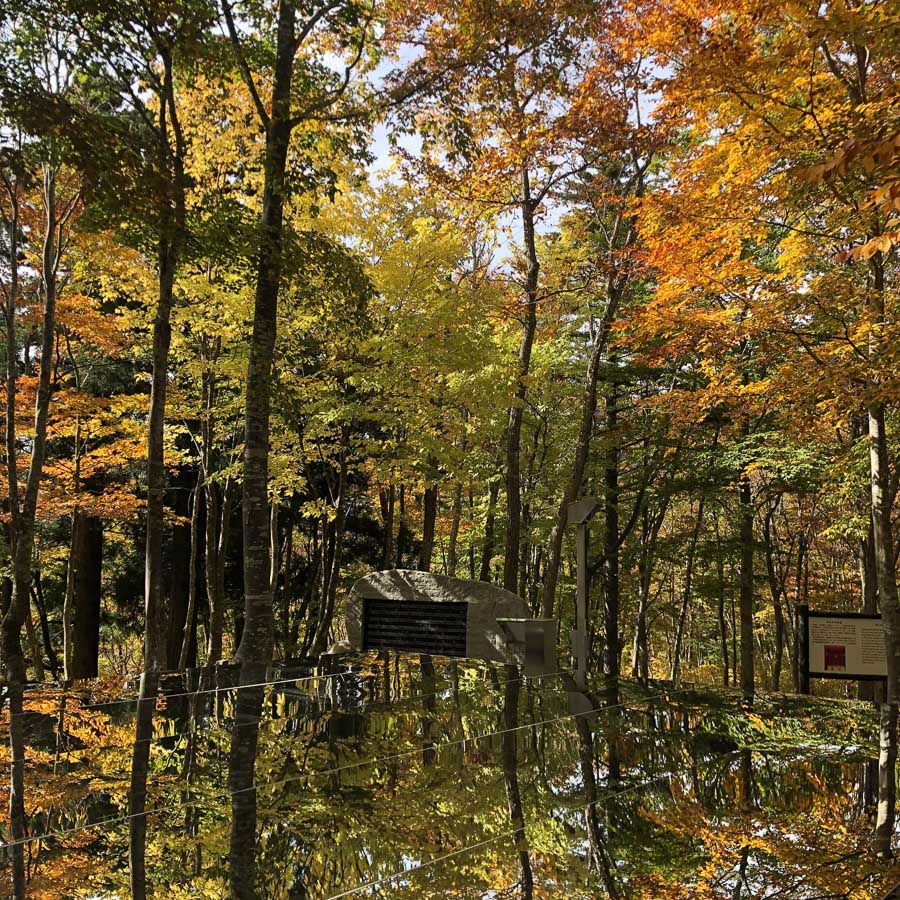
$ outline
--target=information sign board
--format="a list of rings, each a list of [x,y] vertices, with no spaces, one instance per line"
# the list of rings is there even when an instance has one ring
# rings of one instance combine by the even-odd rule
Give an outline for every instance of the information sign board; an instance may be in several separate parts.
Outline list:
[[[806,651],[803,663],[809,677],[860,680],[884,679],[887,674],[886,653],[883,627],[880,615],[810,611],[805,615]]]

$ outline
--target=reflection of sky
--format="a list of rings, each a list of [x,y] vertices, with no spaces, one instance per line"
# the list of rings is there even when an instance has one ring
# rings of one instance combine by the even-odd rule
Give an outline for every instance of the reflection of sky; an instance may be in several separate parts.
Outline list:
[[[422,146],[422,139],[416,134],[400,133],[388,122],[379,122],[374,127],[369,148],[375,158],[369,170],[370,179],[387,177],[392,178],[401,176],[388,173],[396,158],[393,152],[392,139],[401,150],[414,158],[418,156]],[[523,235],[521,217],[517,209],[511,208],[499,217],[499,227],[497,232],[498,260],[502,264],[507,261],[515,248],[521,245]],[[387,75],[410,63],[422,50],[403,45],[396,56],[381,63],[369,76],[369,82],[377,87]],[[565,207],[548,198],[541,206],[536,217],[536,230],[539,235],[549,234],[557,228]],[[423,182],[423,190],[428,190],[427,186]]]
[[[401,176],[388,173],[396,159],[391,142],[392,129],[389,123],[380,122],[375,126],[369,148],[375,158],[369,170],[369,179],[392,178]],[[511,208],[499,217],[498,240],[499,262],[506,261],[515,248],[521,245],[523,235],[521,217],[517,209]],[[565,211],[565,207],[548,198],[542,205],[536,218],[536,232],[540,235],[550,234],[557,228],[561,217]],[[404,151],[414,157],[418,155],[422,145],[421,139],[418,135],[405,133],[396,135],[396,143]],[[428,188],[423,182],[423,191]]]

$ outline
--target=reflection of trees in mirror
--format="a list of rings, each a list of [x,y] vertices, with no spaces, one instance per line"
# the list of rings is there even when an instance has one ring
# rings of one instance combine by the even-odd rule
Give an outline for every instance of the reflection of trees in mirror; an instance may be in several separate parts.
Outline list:
[[[135,737],[131,768],[131,779],[128,794],[129,841],[129,863],[132,896],[137,900],[143,900],[146,896],[146,848],[147,814],[146,807],[148,774],[153,726],[153,714],[156,704],[158,677],[155,672],[144,672],[140,679],[140,688],[135,719]]]
[[[741,710],[737,693],[617,682],[615,705],[604,682],[589,685],[580,708],[572,700],[574,685],[561,675],[526,680],[518,668],[383,652],[346,658],[326,669],[256,671],[225,666],[123,687],[94,682],[61,689],[26,690],[20,707],[4,710],[5,764],[22,757],[24,766],[9,765],[3,800],[9,811],[10,785],[24,795],[24,822],[4,819],[0,893],[40,898],[148,895],[289,898],[381,895],[401,898],[511,896],[560,897],[767,897],[876,896],[900,880],[898,867],[876,863],[866,851],[874,817],[872,760],[877,757],[878,715],[867,704],[758,696],[753,713]],[[146,887],[137,876],[142,847]]]
[[[231,833],[229,854],[231,895],[239,900],[256,897],[256,857],[257,791],[254,778],[264,694],[265,667],[244,663],[240,668],[239,688],[236,692],[234,707],[234,725],[230,739],[228,789],[231,800]]]
[[[502,723],[502,764],[510,821],[513,831],[518,860],[519,883],[524,897],[528,900],[533,896],[534,882],[530,859],[529,843],[526,835],[525,822],[518,775],[518,741],[520,682],[518,666],[508,665],[506,669],[506,681],[504,687],[504,699]]]
[[[25,749],[23,729],[23,692],[20,684],[12,683],[7,688],[9,719],[9,801],[8,805],[11,873],[13,891],[16,896],[24,895],[26,874],[24,860],[25,818],[24,789]]]

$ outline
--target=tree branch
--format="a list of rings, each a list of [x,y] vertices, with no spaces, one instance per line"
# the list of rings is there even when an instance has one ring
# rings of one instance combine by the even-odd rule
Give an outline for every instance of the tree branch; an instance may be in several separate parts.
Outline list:
[[[241,41],[236,29],[232,12],[232,8],[229,0],[222,0],[221,5],[226,22],[228,32],[242,76],[250,94],[259,117],[265,129],[269,129],[270,117],[266,110],[258,91],[251,71],[247,62],[241,45]]]

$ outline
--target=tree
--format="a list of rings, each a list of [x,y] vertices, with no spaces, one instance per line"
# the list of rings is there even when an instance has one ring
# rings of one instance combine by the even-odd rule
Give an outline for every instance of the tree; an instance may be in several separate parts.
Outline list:
[[[529,373],[539,320],[538,308],[542,298],[536,224],[552,196],[574,174],[587,166],[583,151],[594,143],[601,120],[583,112],[590,102],[589,80],[583,76],[594,48],[590,27],[600,21],[604,11],[587,4],[561,2],[523,8],[520,3],[494,4],[488,11],[482,3],[459,2],[448,6],[422,2],[404,5],[396,14],[396,44],[410,43],[423,51],[390,81],[392,93],[397,99],[415,95],[415,102],[403,108],[424,140],[423,168],[448,195],[491,211],[495,215],[516,212],[522,229],[514,275],[521,296],[510,317],[521,326],[514,399],[509,408],[505,444],[506,542],[503,583],[507,590],[518,591],[522,510],[521,439]]]
[[[2,179],[5,194],[3,212],[5,261],[3,285],[6,340],[6,363],[5,451],[12,562],[12,593],[0,627],[4,668],[10,681],[20,683],[25,681],[25,664],[20,642],[21,629],[29,613],[35,522],[46,453],[56,331],[56,308],[62,274],[61,265],[68,242],[70,225],[81,200],[77,179],[62,175],[62,152],[53,146],[26,146],[21,132],[16,144],[4,148]],[[19,366],[18,319],[26,290],[34,291],[43,309],[41,328],[40,365],[33,402],[34,424],[29,440],[30,454],[24,483],[20,486],[19,437],[17,430],[17,389]],[[27,259],[33,266],[32,285],[23,279],[22,266]],[[34,206],[27,193],[30,178],[39,178]],[[42,212],[39,221],[28,222],[35,207]],[[66,84],[51,86],[65,92]],[[52,80],[53,71],[42,73]]]
[[[353,71],[363,62],[375,10],[363,3],[341,3],[324,0],[307,8],[291,0],[280,0],[275,24],[264,20],[262,26],[273,26],[262,46],[271,66],[271,98],[265,105],[247,58],[248,38],[240,34],[231,2],[223,0],[222,10],[225,17],[237,67],[251,95],[266,142],[262,207],[259,226],[257,272],[251,347],[247,373],[242,509],[243,521],[245,595],[244,630],[236,658],[265,664],[271,657],[273,642],[273,592],[270,574],[268,472],[271,377],[276,336],[278,299],[282,281],[284,209],[291,190],[288,161],[292,133],[299,128],[310,129],[320,122],[335,120],[349,111],[344,107]],[[330,70],[319,63],[318,54],[325,45],[347,59],[341,73]]]
[[[665,60],[679,71],[668,96],[672,109],[689,116],[706,138],[691,147],[688,168],[701,177],[677,201],[704,237],[707,272],[718,272],[719,287],[739,285],[757,334],[766,329],[789,343],[781,373],[816,370],[813,394],[855,411],[864,408],[868,425],[874,556],[888,659],[888,703],[885,707],[881,813],[876,831],[879,853],[887,854],[894,813],[896,707],[900,668],[900,607],[897,602],[888,413],[894,397],[894,356],[885,339],[894,317],[888,273],[897,265],[894,251],[896,199],[891,172],[896,153],[890,108],[895,101],[895,49],[880,22],[882,5],[829,5],[789,12],[749,3],[726,15],[711,7],[674,17],[653,34]],[[725,190],[699,198],[721,172],[726,175]],[[685,265],[688,252],[680,252],[678,279],[697,278]],[[747,251],[768,242],[775,257]],[[790,392],[795,396],[812,383],[800,380]]]

